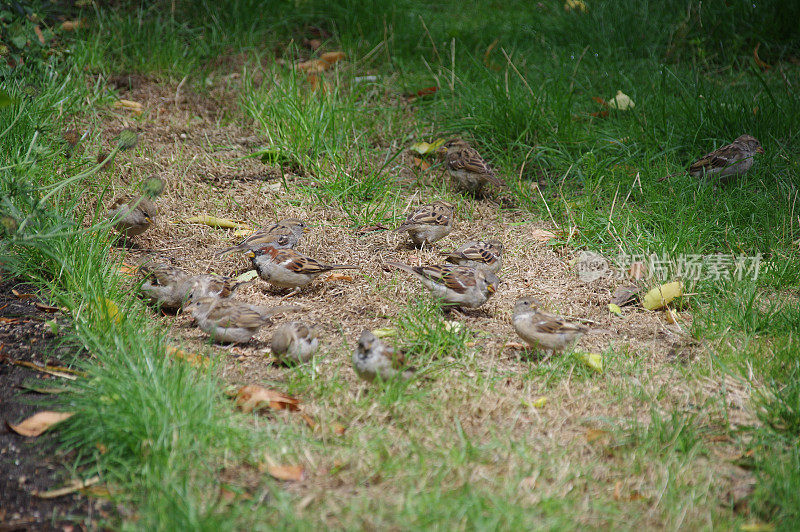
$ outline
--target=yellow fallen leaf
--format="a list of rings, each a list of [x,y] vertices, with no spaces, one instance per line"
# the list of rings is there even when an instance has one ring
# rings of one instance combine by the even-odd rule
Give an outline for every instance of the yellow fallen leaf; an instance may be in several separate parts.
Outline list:
[[[609,432],[602,429],[591,428],[586,431],[585,437],[588,443],[592,443],[599,440],[607,440],[610,436]]]
[[[323,53],[320,57],[321,60],[326,62],[332,65],[333,64],[341,60],[345,59],[346,55],[343,51],[337,51],[333,52],[329,52]]]
[[[619,316],[622,316],[622,312],[620,307],[617,305],[612,303],[608,305],[608,310],[612,313]]]
[[[565,11],[569,12],[572,11],[579,11],[583,13],[587,12],[587,7],[584,1],[580,0],[566,0],[564,7]]]
[[[372,330],[372,332],[376,337],[381,338],[396,336],[398,333],[397,329],[392,327],[388,327],[384,328],[380,328]]]
[[[142,113],[144,108],[142,104],[138,102],[124,99],[121,99],[115,102],[114,102],[113,106],[116,108],[128,110],[137,115]]]
[[[235,238],[242,238],[250,236],[252,234],[252,230],[248,229],[238,229],[234,231],[233,236]]]
[[[643,307],[648,310],[656,310],[664,307],[676,298],[683,294],[683,282],[679,281],[667,283],[652,289],[646,294],[642,301]]]
[[[119,309],[115,302],[107,298],[103,297],[98,300],[97,305],[103,315],[104,319],[118,323],[122,322]]]
[[[195,367],[206,367],[211,363],[205,356],[195,353],[187,352],[181,349],[167,345],[165,351],[167,356],[186,362]]]
[[[185,222],[190,223],[196,223],[206,225],[211,227],[242,230],[252,231],[252,228],[243,223],[208,215],[198,215],[186,219]]]
[[[326,282],[335,281],[352,282],[354,278],[350,275],[342,272],[332,272],[325,280]]]
[[[444,322],[444,327],[446,331],[456,333],[460,333],[464,331],[464,324],[461,322],[453,320]]]
[[[434,141],[430,143],[423,141],[412,144],[409,149],[421,155],[426,155],[434,152],[446,142],[444,138],[439,138]]]
[[[73,31],[83,27],[84,24],[82,18],[77,20],[68,20],[63,22],[59,28],[63,31]]]
[[[528,403],[528,405],[534,408],[542,408],[546,405],[547,401],[547,397],[543,396],[541,396]]]
[[[585,365],[599,373],[603,373],[603,359],[601,354],[593,353],[577,353],[578,359]]]
[[[665,317],[666,321],[670,324],[677,324],[677,313],[673,310],[669,308],[665,308]]]
[[[775,530],[775,526],[771,524],[767,523],[752,522],[741,525],[740,531],[747,532],[771,532]]]
[[[7,426],[15,432],[21,435],[29,437],[37,437],[54,425],[71,417],[74,413],[65,412],[43,411],[37,413],[18,424],[12,424],[7,421]]]
[[[631,109],[635,107],[635,103],[625,94],[621,91],[618,90],[615,97],[608,101],[608,107],[619,110],[626,110]]]
[[[255,270],[248,270],[248,271],[236,277],[236,281],[241,282],[246,282],[256,278],[259,276],[258,272]]]

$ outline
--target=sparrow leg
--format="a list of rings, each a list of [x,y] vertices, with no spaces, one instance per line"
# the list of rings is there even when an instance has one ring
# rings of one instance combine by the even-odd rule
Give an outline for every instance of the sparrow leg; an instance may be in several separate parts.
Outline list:
[[[279,301],[284,301],[293,297],[300,293],[301,290],[300,287],[295,287],[290,293],[282,297]]]

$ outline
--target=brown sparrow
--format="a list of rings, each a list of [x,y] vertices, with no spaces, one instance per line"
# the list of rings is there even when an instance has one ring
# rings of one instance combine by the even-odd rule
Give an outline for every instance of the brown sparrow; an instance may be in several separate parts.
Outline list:
[[[294,321],[280,325],[273,334],[271,341],[271,349],[276,358],[284,362],[297,363],[304,363],[311,359],[314,353],[319,348],[318,332],[315,326],[310,326],[301,321]]]
[[[460,187],[475,195],[479,195],[487,183],[497,186],[505,186],[504,182],[498,178],[478,152],[461,139],[456,138],[449,141],[442,147],[446,149],[445,166],[453,179]]]
[[[153,202],[143,195],[141,196],[124,196],[116,198],[109,208],[107,213],[107,217],[111,222],[116,230],[127,239],[140,235],[150,227],[152,221],[157,214],[157,209]]]
[[[465,266],[448,265],[437,265],[413,267],[405,264],[394,262],[387,262],[387,264],[409,272],[418,277],[424,286],[447,305],[453,305],[471,308],[476,308],[484,304],[495,291],[501,281],[494,273]]]
[[[164,263],[142,265],[141,268],[148,276],[141,288],[151,301],[161,305],[162,309],[173,310],[179,310],[190,296],[196,299],[207,296],[223,298],[229,297],[241,284],[228,277],[208,274],[189,275],[181,269]]]
[[[704,155],[691,164],[687,171],[693,177],[715,178],[720,181],[730,177],[740,176],[746,173],[753,165],[755,154],[763,154],[764,151],[759,141],[750,135],[745,134],[737,138],[733,142]],[[662,181],[681,174],[681,172],[658,179]]]
[[[433,203],[422,206],[414,212],[408,215],[407,219],[394,231],[407,231],[415,245],[419,246],[427,243],[429,245],[443,238],[451,232],[454,219],[454,205],[444,201],[434,201]]]
[[[318,276],[323,273],[339,269],[358,269],[358,266],[334,264],[330,265],[321,263],[316,260],[291,249],[278,249],[271,245],[267,245],[262,247],[249,250],[246,255],[251,259],[254,268],[262,279],[277,287],[299,289],[309,284]]]
[[[501,269],[502,265],[502,254],[504,250],[503,244],[498,240],[491,240],[487,241],[472,241],[468,242],[452,252],[440,253],[445,256],[447,261],[456,264],[484,270],[495,273]]]
[[[539,301],[532,297],[524,297],[517,300],[513,312],[512,323],[518,335],[530,345],[534,347],[554,351],[560,351],[573,343],[589,329],[585,326],[569,322],[561,317],[541,310]]]
[[[255,248],[270,244],[277,248],[295,248],[304,234],[310,231],[302,220],[295,218],[287,218],[276,223],[264,226],[240,242],[238,245],[219,251],[216,255],[224,255],[233,252],[243,252]]]
[[[406,380],[413,375],[413,369],[407,367],[402,353],[387,345],[379,339],[370,331],[366,329],[362,332],[352,357],[353,368],[359,377],[370,382],[376,379],[387,380],[399,375]]]
[[[276,313],[293,310],[297,310],[298,307],[290,306],[281,306],[268,308],[252,305],[232,299],[220,299],[216,297],[202,297],[195,299],[190,295],[188,304],[184,310],[190,313],[196,321],[200,329],[207,333],[217,342],[232,343],[247,343],[264,324],[271,323],[269,318]]]

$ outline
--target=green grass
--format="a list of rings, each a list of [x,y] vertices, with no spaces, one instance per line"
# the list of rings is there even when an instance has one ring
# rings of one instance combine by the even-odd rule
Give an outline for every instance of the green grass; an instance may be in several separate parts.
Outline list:
[[[67,115],[90,116],[107,95],[85,83],[84,73],[138,72],[188,84],[201,93],[230,71],[243,73],[239,103],[267,143],[257,155],[301,175],[298,192],[344,213],[351,227],[396,223],[407,192],[419,186],[423,197],[444,195],[457,201],[461,218],[473,218],[473,203],[436,183],[397,184],[398,157],[411,141],[460,134],[470,139],[509,182],[509,195],[532,217],[580,229],[571,245],[607,254],[666,254],[674,269],[679,254],[763,255],[759,279],[691,282],[692,335],[707,342],[713,363],[693,371],[752,375],[765,386],[758,400],[762,426],[752,430],[759,483],[751,503],[756,516],[789,530],[797,524],[800,408],[797,335],[800,270],[795,188],[800,184],[800,99],[796,91],[800,8],[789,2],[638,2],[591,1],[585,14],[565,11],[561,2],[459,3],[316,1],[285,3],[238,0],[219,5],[207,2],[175,3],[175,10],[133,3],[83,14],[91,22],[49,58],[44,48],[25,67],[0,66],[16,105],[0,109],[0,164],[1,209],[26,227],[2,243],[2,260],[9,272],[33,279],[73,318],[68,338],[94,355],[76,362],[89,373],[63,405],[77,413],[56,436],[87,475],[95,472],[120,489],[119,500],[137,513],[124,526],[141,529],[305,528],[333,523],[342,528],[571,528],[577,523],[594,528],[736,526],[740,518],[718,507],[710,472],[703,469],[705,419],[688,409],[662,409],[670,391],[640,398],[650,418],[632,428],[619,418],[628,453],[616,449],[610,479],[638,473],[661,503],[644,514],[641,502],[614,499],[612,487],[586,480],[596,472],[591,462],[565,465],[582,441],[545,441],[502,425],[517,411],[492,404],[506,375],[502,369],[487,370],[466,344],[480,331],[454,330],[430,300],[412,300],[396,325],[409,352],[423,362],[423,373],[454,374],[443,384],[391,381],[354,397],[322,361],[287,372],[288,391],[337,409],[318,412],[320,423],[352,422],[342,438],[314,438],[302,426],[259,416],[233,416],[214,369],[202,373],[162,356],[167,338],[109,264],[105,225],[82,230],[77,221],[101,216],[83,210],[82,189],[101,194],[105,183],[102,174],[63,187],[44,205],[39,199],[64,179],[92,168],[88,159],[66,159],[60,133]],[[228,505],[217,499],[219,463],[257,464],[266,452],[281,462],[298,462],[313,453],[356,491],[345,503],[331,506],[321,494],[299,513],[295,495],[267,480],[247,488],[253,498]],[[573,394],[601,402],[630,396],[649,369],[622,345],[606,352],[608,390],[595,390],[601,378],[569,356],[530,366],[529,373],[515,376],[533,393],[555,393],[567,381]],[[657,180],[745,131],[760,139],[766,151],[745,179],[717,188],[686,176]],[[314,91],[292,64],[313,54],[300,46],[308,24],[330,31],[325,50],[343,49],[349,58],[326,77],[326,89]],[[593,117],[601,108],[592,97],[610,98],[621,89],[637,103],[634,110]],[[402,95],[437,85],[435,95],[406,103]],[[538,491],[524,492],[518,483],[531,475],[541,479]],[[762,73],[753,63],[753,50],[760,42],[759,55],[774,67]],[[107,299],[119,308],[120,321],[109,319]],[[390,479],[394,494],[375,490],[382,479]],[[356,83],[363,74],[379,76],[376,83]],[[17,20],[3,29],[16,32],[27,23]],[[539,192],[531,186],[541,176],[546,185]]]

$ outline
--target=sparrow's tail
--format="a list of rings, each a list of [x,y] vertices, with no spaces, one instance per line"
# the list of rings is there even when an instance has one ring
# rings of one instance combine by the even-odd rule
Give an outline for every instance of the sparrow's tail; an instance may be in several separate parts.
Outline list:
[[[342,269],[360,269],[360,266],[348,265],[339,264],[335,264],[333,265],[326,265],[327,268],[331,270]]]
[[[505,181],[499,178],[493,173],[490,173],[486,174],[487,181],[492,184],[492,185],[505,187],[506,185]]]
[[[411,273],[416,273],[412,267],[408,265],[402,263],[390,261],[387,261],[386,264],[408,272]]]
[[[678,177],[676,176],[682,175],[686,173],[685,171],[681,171],[681,172],[674,173],[660,178],[656,181],[658,182],[662,182],[667,180],[673,177]]]

